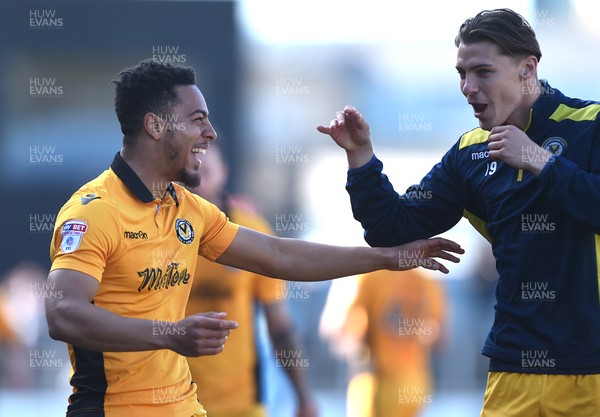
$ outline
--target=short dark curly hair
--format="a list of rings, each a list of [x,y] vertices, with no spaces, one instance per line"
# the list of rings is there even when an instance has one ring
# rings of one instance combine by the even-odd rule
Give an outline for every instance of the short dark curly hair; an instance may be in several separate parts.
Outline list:
[[[531,55],[535,56],[539,62],[542,54],[534,31],[530,25],[524,17],[510,9],[504,8],[503,9],[485,10],[477,14],[475,17],[467,19],[461,26],[455,41],[457,48],[461,43],[470,44],[483,41],[488,41],[498,45],[501,54],[517,59],[521,59]]]
[[[180,102],[175,88],[178,86],[195,85],[195,71],[192,67],[178,66],[167,63],[162,63],[149,59],[140,62],[134,67],[127,68],[119,73],[117,78],[111,82],[116,85],[114,102],[116,114],[121,126],[121,130],[124,135],[124,144],[132,143],[136,134],[142,129],[144,115],[149,112],[160,113],[169,113],[175,105]]]

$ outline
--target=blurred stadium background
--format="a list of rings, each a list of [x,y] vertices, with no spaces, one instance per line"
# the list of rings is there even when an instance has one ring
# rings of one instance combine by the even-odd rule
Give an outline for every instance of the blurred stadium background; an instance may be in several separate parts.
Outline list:
[[[0,340],[0,416],[63,415],[67,403],[69,364],[65,345],[47,337],[41,294],[49,265],[49,243],[56,213],[73,191],[108,167],[122,140],[112,104],[113,90],[110,82],[120,70],[148,57],[194,66],[231,170],[230,190],[252,197],[279,235],[332,243],[364,245],[359,225],[353,220],[344,188],[346,165],[344,153],[314,127],[326,123],[346,104],[356,105],[369,121],[377,152],[398,190],[418,181],[463,132],[474,127],[476,121],[459,90],[456,72],[454,37],[461,22],[486,8],[509,7],[526,16],[537,32],[543,54],[538,74],[570,96],[600,100],[600,87],[595,74],[600,62],[599,4],[593,0],[417,1],[308,0],[301,2],[269,0],[213,1],[54,1],[4,0],[0,20],[0,49],[3,63],[0,67],[0,181],[5,197],[5,238],[0,259],[0,303],[21,341],[16,345]],[[433,359],[437,386],[425,416],[476,416],[481,405],[487,362],[479,353],[492,319],[494,272],[489,265],[490,250],[483,240],[462,223],[444,236],[459,240],[467,250],[462,263],[442,278],[450,301],[447,348]],[[333,356],[319,334],[319,319],[330,283],[315,283],[294,287],[288,299],[309,360],[308,372],[323,416],[343,417],[348,371],[344,362]],[[293,400],[286,381],[272,358],[265,361],[270,407],[276,417],[291,416]],[[293,298],[294,291],[309,296]]]

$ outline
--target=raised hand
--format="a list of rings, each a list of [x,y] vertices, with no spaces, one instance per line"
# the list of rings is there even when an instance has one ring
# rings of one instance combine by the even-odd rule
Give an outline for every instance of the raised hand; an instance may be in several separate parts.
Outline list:
[[[370,137],[370,130],[369,125],[356,108],[350,106],[346,106],[343,111],[338,111],[335,118],[331,121],[328,128],[322,125],[317,126],[317,130],[322,133],[328,135],[342,148],[347,152],[348,161],[351,168],[356,168],[362,166],[370,160],[373,154],[373,149]]]
[[[489,155],[491,159],[502,161],[515,168],[528,170],[535,175],[539,174],[549,160],[552,154],[532,141],[525,132],[513,125],[505,125],[495,127],[491,130],[488,139],[488,145]]]

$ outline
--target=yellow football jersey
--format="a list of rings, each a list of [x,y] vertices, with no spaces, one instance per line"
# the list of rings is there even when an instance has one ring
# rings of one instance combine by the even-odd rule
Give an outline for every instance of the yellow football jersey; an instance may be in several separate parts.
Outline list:
[[[429,373],[429,357],[431,345],[440,337],[441,326],[445,317],[445,296],[440,283],[427,277],[421,272],[417,270],[398,272],[383,270],[361,276],[354,307],[362,308],[366,313],[368,323],[367,342],[370,348],[375,372],[380,375],[418,375]]]
[[[361,276],[355,301],[350,311],[352,315],[346,324],[347,330],[352,330],[353,325],[367,325],[367,343],[369,347],[373,366],[373,373],[358,374],[349,386],[348,405],[349,415],[356,415],[357,410],[370,409],[365,415],[373,417],[409,417],[417,416],[422,408],[431,402],[431,380],[429,358],[432,344],[439,340],[445,316],[445,297],[440,283],[426,277],[421,271],[415,270],[400,272],[381,270]],[[360,317],[364,320],[352,320]]]
[[[224,349],[220,354],[210,357],[188,358],[193,380],[198,386],[198,397],[210,416],[229,415],[233,413],[242,413],[252,409],[258,403],[257,366],[253,319],[255,300],[265,304],[282,301],[285,295],[282,281],[266,277],[245,271],[224,266],[199,257],[186,314],[189,315],[204,311],[224,311],[228,313],[227,319],[239,322],[239,328],[230,335]],[[267,233],[272,233],[271,228],[263,218],[240,207],[233,205],[227,211],[234,223]]]
[[[218,208],[176,184],[170,184],[164,200],[157,199],[117,152],[109,170],[76,191],[59,212],[51,245],[52,269],[70,269],[80,271],[97,279],[100,285],[93,302],[97,306],[126,317],[153,320],[153,337],[172,337],[177,330],[171,323],[183,318],[199,254],[211,260],[218,258],[232,241],[238,229]],[[168,349],[137,352],[97,352],[69,345],[73,374],[71,381],[73,392],[69,399],[68,413],[84,409],[103,410],[107,417],[156,416],[190,417],[201,410],[186,359]]]

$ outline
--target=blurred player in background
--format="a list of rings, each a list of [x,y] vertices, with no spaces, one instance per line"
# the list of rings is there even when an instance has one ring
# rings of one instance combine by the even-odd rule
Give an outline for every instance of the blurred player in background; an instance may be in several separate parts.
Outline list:
[[[199,398],[211,417],[267,417],[267,407],[261,403],[258,371],[260,372],[254,324],[256,314],[255,307],[258,302],[263,307],[268,329],[274,348],[277,352],[301,352],[289,313],[281,293],[282,284],[277,280],[242,270],[230,268],[199,257],[186,312],[187,316],[202,311],[226,311],[229,319],[238,322],[239,328],[229,336],[226,349],[218,355],[210,357],[188,358],[193,380],[198,386]],[[225,194],[225,188],[228,177],[228,169],[222,157],[220,147],[213,143],[204,158],[200,171],[201,181],[198,187],[187,188],[219,207],[233,222],[269,234],[273,232],[266,220],[258,214],[252,202],[247,199]],[[317,409],[309,391],[304,367],[284,367],[298,399],[296,417],[317,417]]]
[[[438,350],[443,343],[446,315],[446,297],[440,282],[430,278],[418,270],[400,273],[389,271],[380,271],[351,278],[358,280],[355,293],[337,330],[325,333],[335,352],[343,353],[348,359],[352,375],[347,392],[347,417],[416,417],[431,402],[433,381],[430,363],[432,349]],[[346,296],[337,283],[332,283],[325,309],[337,309],[323,313],[323,320],[335,314],[344,314],[342,310],[331,306],[337,302],[332,299]]]
[[[0,342],[6,342],[12,344],[16,343],[18,340],[17,334],[13,328],[15,324],[12,324],[6,309],[5,307],[6,303],[1,287],[0,288]]]
[[[25,259],[8,271],[0,281],[0,342],[4,339],[7,343],[0,354],[0,370],[4,371],[0,378],[0,384],[11,388],[24,389],[47,386],[52,383],[53,373],[43,366],[51,362],[48,358],[42,358],[46,342],[51,341],[48,337],[43,314],[44,308],[44,302],[46,271],[34,262]]]

